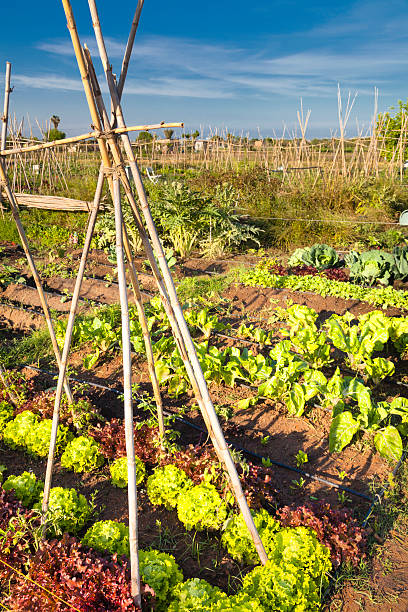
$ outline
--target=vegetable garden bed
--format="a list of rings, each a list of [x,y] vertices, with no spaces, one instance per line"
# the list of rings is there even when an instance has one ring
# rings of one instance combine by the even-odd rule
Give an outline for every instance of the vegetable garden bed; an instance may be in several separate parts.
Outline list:
[[[405,381],[406,366],[401,349],[405,348],[405,328],[391,325],[387,338],[377,337],[380,346],[346,365],[354,351],[343,349],[330,326],[335,312],[346,325],[348,312],[358,319],[375,309],[366,302],[270,288],[260,289],[237,285],[225,289],[222,300],[198,300],[191,302],[187,317],[201,356],[202,365],[228,441],[259,456],[242,453],[236,459],[246,492],[254,512],[263,507],[284,525],[306,525],[313,528],[325,545],[341,531],[342,550],[331,551],[333,567],[346,558],[356,563],[362,557],[364,548],[354,547],[360,533],[350,519],[330,513],[345,509],[361,520],[368,511],[373,491],[386,482],[401,453],[395,441],[386,449],[374,440],[380,431],[392,426],[399,433],[402,447],[405,443],[405,403],[391,404],[394,398],[407,395],[404,387],[395,383]],[[249,558],[240,558],[226,548],[222,528],[225,517],[221,512],[218,527],[196,531],[192,523],[182,523],[175,510],[153,504],[144,480],[139,489],[139,528],[142,548],[152,548],[174,555],[185,579],[199,578],[233,596],[236,592],[244,599],[232,600],[236,610],[255,610],[249,577],[244,584],[249,588],[242,590],[242,579],[252,568]],[[172,440],[185,450],[166,459],[157,457],[157,447],[148,445],[146,436],[138,448],[149,478],[160,465],[171,463],[193,476],[195,485],[208,478],[197,464],[200,453],[204,453],[206,468],[214,459],[204,445],[203,422],[194,405],[170,342],[165,319],[154,300],[147,307],[166,410],[181,417],[170,426],[182,435]],[[85,394],[108,423],[78,432],[68,416],[66,423],[74,435],[92,436],[103,449],[104,463],[82,473],[72,471],[74,463],[58,460],[53,486],[74,489],[90,501],[93,491],[98,512],[87,524],[88,529],[94,520],[127,522],[127,499],[124,491],[112,485],[109,465],[122,451],[115,446],[121,424],[122,404],[116,393],[89,388]],[[96,382],[119,389],[121,382],[121,361],[117,353],[119,347],[116,310],[112,308],[87,318],[92,305],[88,305],[74,335],[74,351],[70,360],[78,378]],[[378,423],[362,423],[357,399],[343,387],[345,406],[339,410],[339,397],[332,394],[325,404],[327,382],[335,379],[337,365],[343,378],[357,376],[361,392],[372,399],[370,411],[391,409]],[[134,382],[138,384],[136,419],[154,425],[145,393],[151,391],[137,323],[135,319],[132,330]],[[295,363],[304,364],[289,385],[276,395],[259,390],[275,374],[278,360],[275,344],[290,340]],[[40,479],[44,476],[45,460],[2,442],[1,462],[8,468],[5,477],[29,471]],[[22,408],[41,413],[41,418],[51,418],[52,396],[47,399],[37,391],[54,385],[53,378],[41,372],[35,376],[36,392]],[[348,412],[352,417],[351,428],[353,434],[339,453],[338,444],[329,450],[329,433],[334,418]],[[304,386],[311,370],[321,372],[327,381],[303,403],[292,391]],[[325,333],[332,337],[313,352],[310,338],[304,346],[296,340],[299,329],[315,325],[317,334]],[[200,583],[193,587],[203,587],[203,602],[219,599],[220,595]],[[219,476],[213,475],[212,482],[223,500],[226,491]],[[380,376],[366,365],[379,358],[383,360]],[[401,310],[394,307],[383,311],[387,317],[401,318]],[[338,529],[329,537],[326,529],[328,524],[336,524]],[[182,610],[197,609],[197,600],[191,600],[191,607],[173,607]],[[312,596],[306,609],[317,609]],[[308,309],[296,308],[296,304],[315,309],[317,317]],[[287,337],[279,330],[291,329],[295,332]],[[53,600],[50,609],[65,609]],[[379,327],[386,328],[390,319],[383,318]],[[387,367],[396,369],[381,379]],[[10,597],[17,597],[18,587],[13,587]],[[220,609],[203,603],[203,610]],[[85,526],[78,534],[81,539],[86,531]],[[58,334],[62,338],[62,318]],[[334,401],[338,412],[332,415]]]

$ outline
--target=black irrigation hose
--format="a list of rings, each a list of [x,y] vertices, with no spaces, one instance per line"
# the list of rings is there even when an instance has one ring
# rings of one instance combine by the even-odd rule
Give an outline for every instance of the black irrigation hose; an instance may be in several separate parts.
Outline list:
[[[373,501],[371,497],[345,486],[306,472],[298,468],[270,459],[270,462],[274,465],[292,471],[316,481],[320,482],[329,486],[346,492],[369,501]],[[165,412],[166,416],[174,416],[176,420],[205,435],[208,435],[208,432],[199,426],[192,422],[176,415],[172,412],[167,410]],[[79,379],[69,376],[68,379],[76,381],[76,382],[88,384],[95,387],[110,391],[117,394],[121,394],[122,391],[96,383]],[[228,441],[229,446],[250,456],[260,461],[265,458],[237,444]],[[22,366],[50,375],[54,377],[58,375],[58,373],[45,370],[29,365]]]

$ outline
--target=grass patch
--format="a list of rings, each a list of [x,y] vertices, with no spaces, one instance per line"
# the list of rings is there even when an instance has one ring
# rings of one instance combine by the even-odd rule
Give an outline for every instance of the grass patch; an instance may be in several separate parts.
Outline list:
[[[181,303],[198,297],[202,297],[219,299],[221,297],[221,293],[227,289],[236,279],[236,274],[234,270],[225,274],[215,275],[210,277],[204,276],[187,277],[181,280],[177,286],[177,293]]]
[[[48,328],[44,327],[29,334],[22,337],[15,337],[8,343],[5,338],[0,337],[1,341],[0,352],[0,360],[6,368],[13,368],[20,367],[27,363],[35,363],[47,365],[55,360]]]

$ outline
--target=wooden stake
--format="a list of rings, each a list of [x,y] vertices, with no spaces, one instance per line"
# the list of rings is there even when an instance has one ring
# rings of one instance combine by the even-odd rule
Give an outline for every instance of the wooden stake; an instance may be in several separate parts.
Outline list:
[[[89,218],[88,225],[79,267],[77,275],[65,334],[63,351],[61,361],[59,367],[59,373],[55,397],[52,426],[45,481],[44,491],[42,505],[42,520],[45,524],[48,507],[55,453],[59,420],[60,404],[61,403],[63,382],[65,378],[68,358],[72,339],[72,335],[82,282],[99,207],[102,191],[104,179],[104,175],[100,173],[94,199],[93,207]]]
[[[202,411],[205,422],[214,446],[221,463],[222,459],[217,440],[213,434],[212,428],[206,413],[206,409],[199,388],[198,384],[189,360],[182,335],[175,316],[171,303],[155,258],[153,252],[151,245],[147,236],[126,174],[123,170],[123,163],[117,167],[122,174],[122,179],[127,197],[130,203],[135,223],[140,235],[148,258],[160,292],[165,310],[173,330],[174,335],[188,375],[191,381],[199,406]],[[105,130],[109,131],[109,122],[100,89],[91,58],[89,49],[85,45],[84,52],[84,56],[87,63],[87,76],[90,80],[95,101],[100,116],[105,126]],[[115,141],[113,151],[120,164],[123,159]],[[112,146],[111,140],[108,145]]]
[[[157,409],[159,433],[162,447],[164,443],[165,430],[162,400],[158,381],[156,376],[154,358],[152,345],[145,312],[137,274],[125,225],[123,223],[123,239],[134,296],[139,319],[142,331],[145,347],[148,367]]]
[[[11,63],[6,61],[5,87],[4,100],[3,116],[1,117],[2,123],[2,127],[0,145],[0,149],[6,149],[7,133],[8,120],[9,106],[9,96],[12,91],[10,87],[11,71]],[[4,217],[4,209],[1,203],[2,201],[2,195],[0,189],[0,206],[3,219]]]
[[[11,63],[6,61],[5,87],[4,100],[3,114],[1,118],[2,122],[1,141],[1,150],[4,150],[6,148],[7,132],[8,121],[9,101],[9,96],[12,90],[10,87],[11,71]]]
[[[132,397],[131,378],[131,351],[127,289],[124,261],[122,228],[123,224],[120,196],[120,185],[119,180],[116,176],[113,181],[116,237],[116,252],[121,311],[122,334],[123,375],[124,381],[124,405],[126,449],[128,472],[128,496],[129,518],[129,537],[131,572],[131,594],[137,606],[141,608],[141,592],[138,553],[137,505],[136,468],[135,462]]]

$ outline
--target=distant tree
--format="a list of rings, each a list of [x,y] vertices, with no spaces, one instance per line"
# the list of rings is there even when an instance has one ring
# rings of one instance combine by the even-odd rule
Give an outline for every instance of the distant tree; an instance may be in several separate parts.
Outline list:
[[[198,130],[195,130],[191,135],[191,136],[193,139],[197,139],[199,137],[200,133]]]
[[[183,131],[182,136],[182,138],[186,138],[187,139],[191,137],[190,133],[184,133]]]
[[[61,120],[60,121],[60,117],[56,115],[53,115],[51,118],[51,123],[52,121],[55,130],[57,130]]]
[[[48,141],[53,141],[63,139],[67,136],[65,133],[55,128],[52,129],[51,128],[47,134],[46,133],[45,139]]]
[[[150,142],[153,140],[153,136],[150,132],[146,131],[140,131],[136,139],[136,141],[140,143],[143,142],[149,143]]]
[[[166,139],[172,139],[174,132],[174,130],[172,129],[165,129],[164,131],[164,135]]]
[[[401,135],[406,136],[408,129],[408,99],[405,103],[400,100],[398,102],[398,112],[392,117],[389,111],[378,115],[376,127],[377,137],[384,139],[384,143],[382,146],[384,156],[387,160],[391,160],[395,154],[398,155],[396,151],[400,146]],[[406,138],[402,137],[402,141],[403,145],[402,150],[403,159],[405,160],[407,155]],[[391,107],[390,110],[395,110],[395,107]]]

